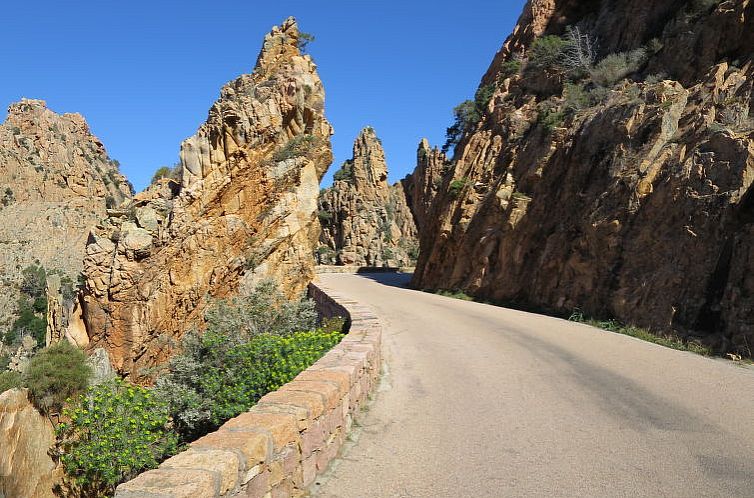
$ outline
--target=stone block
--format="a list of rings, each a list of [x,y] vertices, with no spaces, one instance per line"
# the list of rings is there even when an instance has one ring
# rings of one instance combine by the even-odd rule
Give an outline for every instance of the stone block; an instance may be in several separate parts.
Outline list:
[[[160,469],[185,469],[202,470],[214,472],[218,474],[220,478],[219,494],[224,494],[235,488],[239,480],[239,473],[241,466],[239,457],[235,452],[228,450],[206,450],[190,449],[179,454],[167,460],[160,465]]]
[[[115,498],[188,498],[205,497],[210,498],[219,496],[219,484],[220,478],[217,473],[205,470],[183,469],[156,469],[141,474],[134,479],[118,486],[115,494]]]
[[[250,432],[240,432],[219,431],[209,434],[203,437],[191,444],[191,448],[196,449],[204,449],[231,450],[243,457],[244,470],[249,469],[258,464],[267,462],[270,458],[272,454],[272,439],[269,434]]]
[[[299,440],[299,433],[297,417],[293,415],[281,413],[267,413],[256,411],[251,411],[242,414],[227,422],[219,429],[222,431],[229,431],[233,432],[244,431],[267,431],[271,436],[273,441],[274,451],[278,451],[284,447]]]
[[[284,390],[280,390],[269,393],[260,399],[258,404],[262,405],[270,403],[296,406],[308,409],[308,419],[314,419],[320,416],[324,412],[325,403],[323,396],[317,393],[309,392]]]

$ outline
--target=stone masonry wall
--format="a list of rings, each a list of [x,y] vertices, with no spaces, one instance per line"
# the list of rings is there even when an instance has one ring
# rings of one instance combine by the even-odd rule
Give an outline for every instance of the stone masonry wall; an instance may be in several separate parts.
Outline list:
[[[191,444],[189,449],[163,462],[158,469],[146,472],[116,488],[115,498],[285,497],[305,495],[307,489],[338,453],[351,427],[354,416],[378,380],[381,362],[381,324],[369,309],[334,293],[319,283],[310,285],[310,293],[323,316],[345,316],[351,325],[348,333],[337,346],[279,390],[266,395],[250,410],[227,422],[217,431],[209,434]]]

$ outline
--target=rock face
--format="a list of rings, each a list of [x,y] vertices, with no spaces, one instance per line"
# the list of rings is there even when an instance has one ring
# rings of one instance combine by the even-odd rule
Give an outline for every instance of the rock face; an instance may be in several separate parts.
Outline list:
[[[754,5],[751,1],[695,2],[624,0],[613,2],[579,2],[567,0],[532,0],[482,81],[479,95],[491,95],[489,101],[477,98],[481,118],[467,126],[427,215],[432,222],[422,229],[421,255],[413,284],[423,288],[462,289],[478,297],[502,301],[517,301],[565,312],[578,308],[590,315],[611,317],[653,329],[700,337],[720,350],[751,355],[754,338],[754,128],[752,113]],[[570,24],[600,44],[597,62],[612,53],[638,50],[640,62],[614,84],[592,84],[551,68],[544,70],[531,65],[533,39],[541,35],[563,35]]]
[[[33,407],[27,398],[26,390],[12,389],[0,394],[0,469],[0,497],[49,498],[54,497],[53,486],[60,481],[61,473],[47,452],[55,443],[55,436],[52,424]]]
[[[319,216],[322,226],[321,245],[318,252],[319,263],[378,267],[385,266],[412,266],[415,262],[418,246],[417,232],[413,215],[407,203],[407,193],[402,181],[390,187],[388,180],[388,170],[382,145],[371,126],[361,131],[354,144],[353,158],[345,163],[335,177],[334,185],[321,193],[319,201]]]
[[[169,356],[172,344],[190,327],[200,322],[209,299],[224,297],[264,278],[275,278],[290,296],[303,290],[313,275],[313,256],[319,234],[316,213],[320,179],[332,160],[329,138],[333,130],[324,117],[324,90],[311,58],[300,53],[298,46],[299,33],[295,20],[289,19],[266,37],[253,74],[244,75],[224,86],[219,100],[211,107],[207,122],[181,146],[180,180],[164,179],[139,194],[92,231],[88,241],[84,263],[86,286],[82,301],[83,320],[93,345],[106,348],[118,372],[139,379],[139,369],[159,364]]]
[[[84,118],[78,114],[57,114],[47,108],[44,101],[25,99],[9,106],[7,120],[0,125],[0,280],[0,333],[9,326],[14,316],[19,295],[18,286],[21,280],[21,270],[37,261],[48,270],[57,270],[75,283],[81,270],[87,236],[91,228],[106,215],[106,210],[131,196],[130,185],[118,171],[117,163],[109,158],[101,142],[92,135]],[[62,327],[68,318],[59,312],[59,321]]]

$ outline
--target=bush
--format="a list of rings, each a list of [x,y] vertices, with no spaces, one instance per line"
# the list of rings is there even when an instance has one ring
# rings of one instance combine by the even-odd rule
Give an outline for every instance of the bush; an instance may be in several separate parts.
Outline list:
[[[19,372],[9,371],[0,372],[0,394],[8,390],[22,387],[22,376]]]
[[[449,186],[449,194],[454,198],[458,197],[464,188],[468,185],[469,181],[467,177],[465,177],[458,179],[452,181]]]
[[[167,178],[172,179],[177,181],[180,180],[181,174],[181,164],[175,164],[172,168],[167,166],[163,166],[157,169],[152,178],[151,184],[154,184],[160,180]]]
[[[31,359],[23,378],[24,384],[29,390],[32,401],[43,413],[54,413],[60,411],[66,399],[84,391],[92,374],[91,368],[87,363],[85,354],[75,346],[65,341],[61,342],[43,349]]]
[[[603,59],[589,72],[592,79],[596,84],[607,87],[612,86],[619,81],[640,70],[642,66],[646,63],[648,57],[645,49],[641,48],[628,52],[611,54]]]
[[[341,330],[320,329],[312,332],[299,332],[284,336],[268,334],[257,335],[245,342],[231,335],[209,331],[200,337],[195,333],[187,334],[183,341],[183,353],[170,360],[170,373],[158,379],[156,389],[162,399],[168,403],[177,430],[186,442],[215,429],[227,420],[247,410],[263,395],[280,387],[314,362],[341,340]]]
[[[307,53],[308,45],[315,41],[315,36],[309,33],[303,32],[299,32],[299,35],[297,43],[298,48],[301,53]]]
[[[318,217],[321,223],[326,224],[330,222],[333,218],[333,214],[329,211],[325,210],[319,210],[318,213]]]
[[[178,436],[170,430],[167,406],[149,390],[141,387],[129,385],[119,379],[91,387],[86,393],[79,396],[62,414],[71,421],[58,426],[58,447],[69,485],[77,491],[76,496],[111,496],[119,483],[132,479],[140,472],[157,467],[160,462],[178,451]]]
[[[565,113],[561,110],[554,108],[547,108],[541,110],[538,115],[538,122],[548,133],[552,133],[558,128],[563,126],[565,118]]]
[[[336,181],[348,181],[350,182],[353,178],[353,164],[350,160],[344,162],[340,169],[334,173],[333,179]]]
[[[549,35],[535,39],[528,52],[528,64],[533,67],[543,69],[550,69],[558,67],[560,62],[567,47],[567,41],[559,36]]]
[[[318,315],[315,308],[314,302],[308,299],[302,300],[288,300],[282,293],[274,282],[269,280],[259,283],[252,292],[247,295],[227,300],[219,300],[207,311],[205,318],[208,330],[231,337],[237,337],[241,339],[247,339],[263,333],[279,335],[284,335],[303,330],[312,330],[316,325]]]
[[[309,134],[305,134],[296,136],[290,140],[279,150],[273,155],[273,160],[276,162],[280,162],[302,156],[308,155],[314,147],[316,147],[319,141],[317,137]]]
[[[521,70],[522,65],[520,60],[514,59],[504,62],[501,66],[500,71],[498,75],[498,81],[501,81],[511,77],[519,73]]]

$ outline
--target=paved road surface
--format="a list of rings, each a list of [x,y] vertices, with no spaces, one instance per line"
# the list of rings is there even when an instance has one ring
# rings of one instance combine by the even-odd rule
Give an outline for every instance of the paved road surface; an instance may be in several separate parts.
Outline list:
[[[345,295],[372,306],[385,324],[384,349],[388,371],[372,405],[360,418],[361,427],[332,470],[320,480],[315,496],[340,498],[564,496],[573,497],[639,497],[754,496],[754,370],[661,347],[575,323],[407,290],[405,275],[323,275],[319,278]]]

